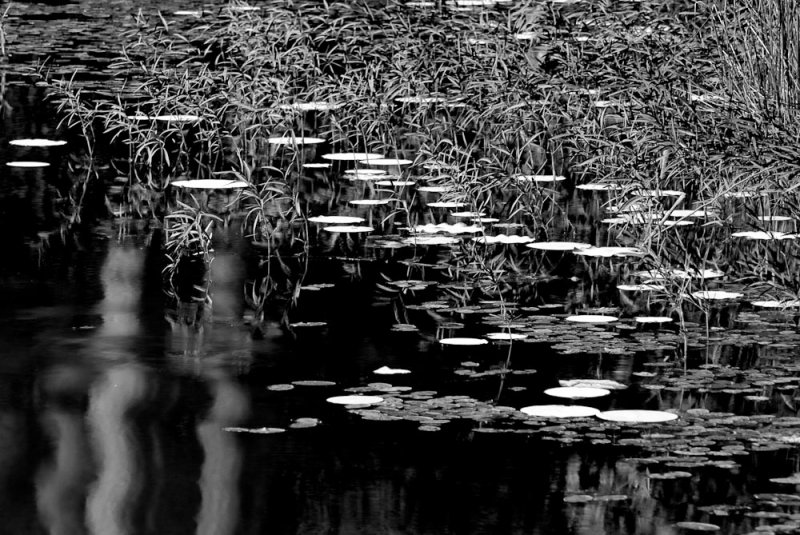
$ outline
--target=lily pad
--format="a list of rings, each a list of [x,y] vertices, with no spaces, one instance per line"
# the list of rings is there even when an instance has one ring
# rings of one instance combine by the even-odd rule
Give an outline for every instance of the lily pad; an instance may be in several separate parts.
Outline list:
[[[34,161],[13,161],[5,163],[7,167],[27,168],[36,168],[47,167],[51,165],[46,162]]]
[[[282,428],[270,427],[253,428],[235,427],[226,427],[222,430],[229,432],[241,433],[264,434],[276,434],[285,432],[286,430]]]
[[[535,242],[526,244],[526,247],[539,250],[552,251],[571,251],[585,249],[592,247],[592,245],[584,243],[553,241],[551,242]]]
[[[50,147],[61,146],[66,145],[67,142],[63,140],[57,140],[34,138],[28,139],[19,139],[11,140],[9,143],[14,146],[33,147]]]
[[[614,410],[602,412],[597,416],[601,419],[608,421],[624,423],[659,423],[671,421],[678,419],[678,415],[670,412],[646,410]]]
[[[238,189],[245,188],[249,186],[247,182],[239,180],[221,179],[197,179],[193,180],[179,180],[169,183],[175,187],[179,187],[189,189]]]
[[[336,382],[324,380],[298,380],[291,383],[296,386],[305,386],[320,387],[335,386]]]
[[[346,396],[336,396],[328,398],[326,401],[333,404],[348,405],[371,405],[378,404],[384,401],[384,398],[376,396],[356,395],[350,395]]]
[[[375,158],[373,159],[365,159],[359,160],[359,163],[364,164],[382,166],[403,166],[412,164],[414,162],[412,160],[392,158]]]
[[[458,346],[475,346],[488,344],[488,341],[484,339],[464,337],[455,337],[453,338],[444,338],[439,340],[439,343],[443,345]]]
[[[333,233],[366,233],[373,232],[374,228],[370,226],[356,225],[336,225],[330,226],[323,227],[323,230]]]
[[[544,390],[544,394],[554,397],[569,399],[587,399],[608,396],[610,393],[609,389],[589,387],[556,387]]]
[[[309,222],[325,224],[341,224],[348,225],[362,222],[366,219],[356,216],[349,216],[327,215],[325,216],[316,216],[308,218]]]
[[[276,145],[296,145],[317,144],[324,143],[325,139],[322,138],[297,136],[297,137],[288,136],[284,137],[272,137],[267,139],[268,143]]]
[[[406,369],[392,368],[385,366],[383,366],[373,371],[373,373],[381,375],[390,375],[405,374],[409,374],[412,372]]]
[[[721,527],[717,525],[708,523],[694,522],[685,521],[676,523],[675,526],[682,529],[693,531],[705,531],[703,532],[717,531],[721,529]]]
[[[736,292],[731,292],[719,290],[707,290],[703,291],[692,292],[691,296],[697,299],[706,300],[722,300],[737,299],[743,296],[743,294]]]
[[[377,159],[381,159],[385,156],[383,154],[356,152],[351,152],[349,153],[330,153],[322,155],[323,160],[324,159],[335,161],[356,161]]]
[[[618,321],[619,318],[613,316],[599,315],[593,315],[588,314],[584,315],[578,315],[568,316],[565,320],[569,322],[580,323],[599,323],[597,324],[608,323]]]

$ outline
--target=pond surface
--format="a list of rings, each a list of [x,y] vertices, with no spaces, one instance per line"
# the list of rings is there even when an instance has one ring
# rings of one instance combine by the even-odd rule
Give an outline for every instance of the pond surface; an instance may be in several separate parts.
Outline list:
[[[765,301],[783,296],[743,282],[740,270],[775,260],[760,272],[777,287],[791,277],[799,251],[792,234],[788,240],[731,238],[765,211],[760,199],[728,198],[712,219],[681,231],[678,250],[705,251],[701,269],[654,269],[651,255],[613,231],[607,191],[576,188],[577,173],[562,181],[552,162],[547,174],[518,179],[535,199],[536,225],[513,209],[518,195],[508,187],[495,188],[481,207],[440,204],[439,180],[428,173],[417,186],[397,184],[411,176],[397,161],[388,166],[399,175],[378,186],[371,177],[342,180],[353,161],[299,171],[293,191],[308,216],[351,216],[355,221],[307,221],[284,255],[274,253],[273,243],[248,231],[248,215],[236,194],[217,189],[196,196],[204,211],[219,216],[212,225],[210,263],[185,258],[171,285],[165,282],[166,215],[179,213],[190,194],[174,187],[158,209],[141,196],[130,211],[110,164],[97,170],[105,186],[89,192],[81,221],[70,220],[68,184],[84,171],[80,137],[70,130],[64,148],[17,147],[8,143],[19,138],[55,138],[65,133],[32,66],[44,61],[53,77],[76,75],[87,92],[119,87],[106,71],[122,44],[120,28],[136,28],[135,9],[149,15],[216,6],[86,1],[71,3],[14,3],[6,23],[10,56],[3,61],[2,162],[47,161],[48,167],[4,166],[0,202],[6,254],[0,270],[0,338],[5,346],[0,367],[0,508],[5,532],[17,534],[145,534],[149,533],[414,534],[677,534],[692,531],[788,533],[800,532],[800,455],[797,303],[784,300],[777,307]],[[298,155],[269,152],[270,164],[325,163],[324,152],[340,148],[331,142]],[[523,406],[586,406],[593,415],[559,419],[561,407],[530,417]],[[676,213],[668,193],[636,193],[656,200],[676,226],[695,215]],[[643,410],[664,422],[614,421],[616,410]],[[777,221],[762,232],[794,232],[794,222]],[[370,226],[372,233],[323,227],[342,223]],[[557,397],[556,387],[591,388]],[[358,395],[342,405],[329,399]]]

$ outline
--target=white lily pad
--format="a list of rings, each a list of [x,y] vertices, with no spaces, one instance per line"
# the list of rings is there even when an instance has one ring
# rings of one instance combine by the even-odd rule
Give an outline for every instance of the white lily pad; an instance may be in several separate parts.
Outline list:
[[[333,233],[366,233],[373,232],[374,228],[370,226],[360,225],[335,225],[323,227],[323,230]]]
[[[379,186],[398,187],[402,187],[411,186],[415,184],[416,182],[412,180],[403,180],[399,179],[397,180],[386,179],[382,180],[379,180],[374,183]]]
[[[733,292],[718,290],[705,290],[691,293],[691,296],[697,299],[704,300],[720,300],[737,299],[743,296],[743,294],[737,292]]]
[[[674,321],[671,317],[663,316],[639,316],[634,318],[635,322],[640,323],[670,323]]]
[[[385,366],[383,366],[373,371],[373,373],[381,375],[390,375],[409,374],[412,372],[406,369],[392,368]]]
[[[466,205],[466,202],[454,201],[439,201],[433,202],[426,204],[430,207],[437,208],[456,208],[461,207]]]
[[[438,193],[444,193],[452,190],[452,187],[448,186],[429,185],[427,186],[421,186],[417,188],[419,192]],[[459,206],[466,204],[464,203],[460,203]]]
[[[535,242],[526,244],[526,247],[539,250],[552,251],[571,251],[585,249],[592,247],[591,244],[571,242],[553,241],[546,242]]]
[[[235,427],[226,427],[222,429],[227,432],[243,433],[260,434],[275,434],[282,433],[286,431],[284,428],[270,427],[253,428]]]
[[[465,337],[455,337],[453,338],[444,338],[439,340],[439,343],[443,345],[458,346],[475,346],[488,344],[488,341],[484,339]]]
[[[330,153],[322,155],[323,160],[324,159],[335,161],[356,161],[377,159],[381,159],[385,156],[382,154],[374,153],[352,152],[346,153]]]
[[[28,139],[19,139],[11,140],[9,143],[14,146],[33,147],[50,147],[61,146],[66,145],[67,142],[62,140],[57,140],[34,138]]]
[[[611,257],[615,256],[619,257],[630,256],[637,256],[644,255],[644,252],[637,248],[631,247],[590,247],[588,248],[582,249],[575,251],[575,254],[584,256],[601,257]]]
[[[613,380],[599,379],[571,379],[567,380],[559,380],[559,385],[563,387],[578,387],[599,388],[609,390],[623,390],[627,388],[627,385]]]
[[[373,206],[376,205],[384,205],[389,203],[391,199],[357,199],[355,200],[350,200],[348,204],[359,205]]]
[[[336,396],[328,398],[326,401],[330,403],[344,405],[372,405],[381,403],[384,399],[378,396],[356,395],[347,395],[345,396]]]
[[[609,323],[613,322],[618,321],[619,318],[613,316],[601,315],[590,315],[577,315],[569,316],[564,320],[567,321],[577,323]]]
[[[617,286],[617,290],[624,291],[654,291],[665,290],[665,287],[661,285],[649,284],[621,284]]]
[[[697,522],[685,521],[676,523],[675,526],[681,529],[693,531],[701,531],[706,532],[717,531],[721,529],[719,525],[707,523]]]
[[[795,308],[800,307],[800,300],[769,300],[753,301],[751,304],[754,306],[762,308],[771,308],[778,309],[791,308]]]
[[[298,102],[290,104],[283,104],[278,107],[281,109],[287,111],[299,111],[303,112],[310,111],[327,111],[337,109],[341,105],[322,101],[317,101],[313,102]]]
[[[557,387],[544,390],[544,394],[554,397],[569,399],[585,399],[601,397],[609,395],[610,391],[604,388],[586,387]]]
[[[485,334],[485,337],[491,340],[503,340],[507,341],[522,340],[526,339],[528,337],[526,334],[520,333],[498,332]]]
[[[520,244],[529,243],[533,240],[530,236],[510,235],[501,234],[494,236],[482,236],[474,237],[473,241],[486,244],[494,244],[498,243],[503,244]]]
[[[414,161],[406,159],[388,158],[380,158],[370,159],[368,158],[366,159],[359,160],[359,163],[377,166],[403,166],[412,164]]]
[[[193,180],[178,180],[170,183],[171,186],[191,189],[238,189],[248,187],[248,183],[240,180],[220,179],[197,179]]]
[[[303,145],[324,143],[326,139],[314,137],[306,137],[300,136],[294,137],[287,136],[283,137],[272,137],[267,139],[268,143],[276,145]]]
[[[469,211],[462,211],[460,212],[450,212],[450,216],[458,218],[473,218],[485,216],[486,214],[481,212]]]
[[[364,222],[366,220],[362,217],[354,216],[325,215],[322,216],[315,216],[308,219],[309,222],[325,224],[352,224]]]
[[[614,190],[621,189],[621,186],[615,184],[605,183],[590,183],[576,186],[576,190],[577,189],[588,191],[609,191]]]
[[[791,221],[794,219],[790,216],[778,215],[768,215],[766,216],[758,216],[757,219],[764,222],[780,222]]]
[[[7,167],[27,168],[38,168],[47,167],[51,165],[46,162],[34,161],[13,161],[5,163]]]
[[[201,118],[200,116],[189,114],[167,114],[155,116],[155,120],[164,122],[177,123],[183,123],[198,122]]]
[[[678,415],[670,412],[647,410],[614,410],[602,412],[597,416],[601,419],[608,421],[624,423],[661,423],[676,420]]]
[[[732,237],[741,237],[752,240],[760,240],[767,241],[778,240],[793,239],[797,238],[797,234],[792,234],[775,231],[743,231],[737,232],[731,234]]]

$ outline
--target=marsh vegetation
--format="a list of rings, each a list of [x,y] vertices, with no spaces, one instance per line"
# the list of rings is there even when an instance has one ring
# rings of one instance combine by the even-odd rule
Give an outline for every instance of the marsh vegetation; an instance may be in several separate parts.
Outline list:
[[[508,476],[544,505],[528,518],[510,498],[512,512],[492,532],[549,532],[677,533],[685,530],[796,533],[800,380],[796,346],[800,339],[798,83],[800,11],[778,0],[727,2],[437,0],[432,2],[359,2],[230,4],[161,12],[141,10],[123,25],[117,49],[102,53],[102,69],[70,70],[55,55],[28,67],[25,73],[55,117],[48,136],[11,141],[6,171],[14,180],[45,180],[50,212],[18,233],[39,270],[67,261],[96,229],[111,229],[117,253],[133,240],[152,254],[133,276],[164,300],[140,313],[110,299],[121,278],[105,278],[109,310],[167,320],[175,344],[160,356],[213,386],[208,413],[196,432],[207,456],[204,470],[228,471],[228,490],[242,488],[240,468],[225,452],[257,452],[265,443],[317,448],[328,439],[341,457],[364,436],[376,435],[376,456],[420,469],[425,455],[397,461],[386,444],[432,445],[440,464],[449,450],[510,456],[499,472],[534,475],[525,451],[558,457],[550,491]],[[88,379],[94,426],[129,425],[126,406],[145,407],[147,376],[163,369],[135,349],[142,331],[92,331],[79,343],[124,341],[133,367],[119,372],[131,389],[108,422],[95,404],[114,394]],[[198,524],[224,519],[220,533],[234,533],[241,503],[216,507],[207,488]],[[347,522],[305,511],[282,532],[303,533],[304,518],[347,534]],[[428,533],[424,519],[399,514],[389,528]],[[433,529],[481,532],[434,516]],[[15,45],[7,22],[0,36],[2,56]],[[96,436],[99,451],[113,451],[112,432]],[[109,254],[117,273],[126,273],[126,258]],[[373,493],[368,499],[376,508],[392,509]],[[312,476],[301,470],[299,486],[311,485]],[[106,452],[106,477],[115,458]]]

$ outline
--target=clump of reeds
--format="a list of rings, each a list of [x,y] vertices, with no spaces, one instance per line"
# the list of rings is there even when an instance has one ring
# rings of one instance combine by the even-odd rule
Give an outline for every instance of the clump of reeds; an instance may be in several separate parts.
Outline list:
[[[724,61],[722,65],[729,91],[752,112],[788,128],[796,127],[799,118],[800,104],[800,7],[797,3],[783,0],[724,0],[718,8],[717,19]]]

